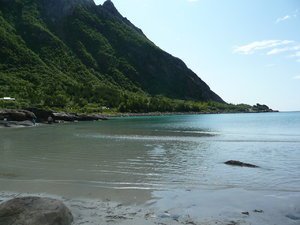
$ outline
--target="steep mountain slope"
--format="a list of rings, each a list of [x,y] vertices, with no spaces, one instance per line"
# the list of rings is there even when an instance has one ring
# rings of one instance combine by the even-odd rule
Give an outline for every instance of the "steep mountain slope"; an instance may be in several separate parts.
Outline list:
[[[11,96],[30,104],[56,105],[97,103],[113,107],[117,107],[131,96],[150,96],[161,95],[171,98],[186,100],[224,102],[221,98],[210,90],[208,86],[179,59],[174,57],[158,48],[144,35],[142,31],[121,15],[110,0],[106,1],[103,5],[96,6],[92,0],[0,0],[0,96]]]

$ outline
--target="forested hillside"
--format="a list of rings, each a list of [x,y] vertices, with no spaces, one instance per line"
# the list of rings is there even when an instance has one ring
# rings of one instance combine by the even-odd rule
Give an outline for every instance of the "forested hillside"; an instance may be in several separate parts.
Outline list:
[[[110,0],[106,1],[103,5],[96,6],[93,0],[0,0],[0,97],[8,96],[16,98],[15,104],[22,106],[29,106],[33,105],[66,108],[97,108],[103,106],[126,112],[173,111],[200,111],[206,107],[217,108],[221,106],[225,109],[228,105],[216,94],[192,71],[179,59],[163,51],[148,39],[140,29],[136,27],[119,13]]]

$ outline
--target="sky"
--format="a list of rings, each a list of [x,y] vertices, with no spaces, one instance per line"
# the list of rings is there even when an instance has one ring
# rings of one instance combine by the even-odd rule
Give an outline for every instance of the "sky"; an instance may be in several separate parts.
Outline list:
[[[120,13],[143,31],[146,36],[159,47],[165,51],[183,60],[189,68],[193,70],[200,78],[208,84],[213,91],[223,98],[226,102],[235,104],[242,103],[253,105],[257,103],[266,104],[271,108],[283,111],[300,111],[300,0],[161,0],[111,0]],[[95,0],[95,4],[103,4],[104,0]]]

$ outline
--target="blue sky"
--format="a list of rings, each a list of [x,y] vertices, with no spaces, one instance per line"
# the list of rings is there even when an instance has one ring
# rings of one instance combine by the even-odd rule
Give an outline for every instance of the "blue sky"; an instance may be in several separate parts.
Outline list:
[[[228,103],[245,103],[249,104],[264,103],[271,107],[282,111],[295,110],[300,110],[300,0],[161,0],[112,0],[119,12],[143,31],[149,39],[162,49],[181,59],[203,80]],[[95,0],[96,4],[102,4],[105,0]]]

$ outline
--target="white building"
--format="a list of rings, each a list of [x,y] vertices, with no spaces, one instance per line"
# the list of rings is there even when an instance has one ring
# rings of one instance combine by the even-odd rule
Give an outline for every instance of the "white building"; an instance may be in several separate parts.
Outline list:
[[[4,98],[0,98],[0,100],[6,100],[11,101],[15,101],[15,98],[7,97],[2,97]]]

